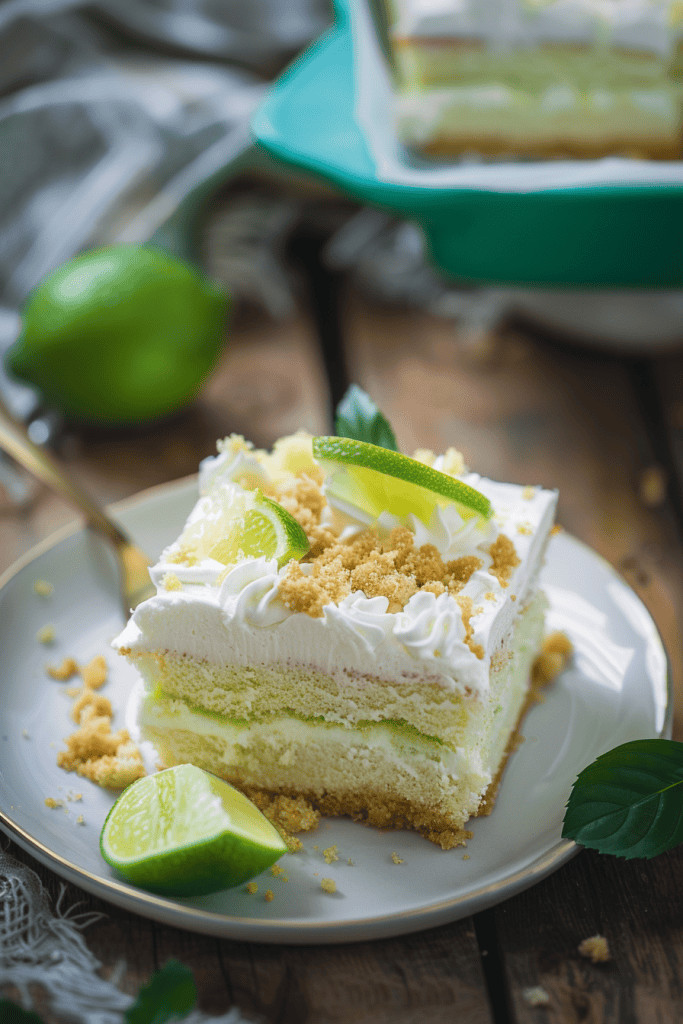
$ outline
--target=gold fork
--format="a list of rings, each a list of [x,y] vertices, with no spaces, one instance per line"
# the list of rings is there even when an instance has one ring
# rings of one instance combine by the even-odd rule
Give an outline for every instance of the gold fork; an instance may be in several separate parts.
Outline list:
[[[140,548],[136,546],[120,527],[86,494],[54,457],[31,441],[25,429],[14,418],[0,399],[0,447],[25,469],[65,499],[84,515],[87,527],[110,542],[115,550],[120,572],[120,595],[126,620],[132,609],[155,592],[147,571],[151,561]]]

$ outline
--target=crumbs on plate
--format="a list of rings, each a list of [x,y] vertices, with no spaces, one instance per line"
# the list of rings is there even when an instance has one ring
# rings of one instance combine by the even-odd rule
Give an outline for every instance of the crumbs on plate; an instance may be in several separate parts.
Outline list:
[[[68,771],[74,771],[105,788],[122,789],[146,774],[139,751],[125,728],[112,733],[111,726],[113,711],[110,700],[98,692],[107,679],[107,664],[104,657],[98,655],[82,667],[72,658],[65,658],[60,666],[47,668],[50,678],[65,681],[76,675],[81,675],[82,687],[70,689],[76,699],[71,711],[71,716],[79,728],[64,740],[68,749],[57,754],[57,765]]]
[[[39,629],[36,634],[36,639],[40,644],[49,645],[55,641],[56,635],[55,625],[50,624],[46,624]]]
[[[333,894],[337,892],[337,888],[336,883],[333,879],[329,878],[323,878],[320,883],[323,890],[328,893]]]
[[[322,815],[308,801],[301,797],[290,797],[245,787],[244,793],[277,829],[285,842],[289,853],[301,852],[304,846],[294,833],[316,829]]]

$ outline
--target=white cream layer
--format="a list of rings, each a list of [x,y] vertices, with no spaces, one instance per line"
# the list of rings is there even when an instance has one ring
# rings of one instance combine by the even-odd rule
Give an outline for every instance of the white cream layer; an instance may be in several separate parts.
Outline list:
[[[486,652],[480,660],[466,643],[461,607],[450,594],[416,593],[399,613],[387,613],[388,601],[383,597],[368,598],[361,592],[354,592],[337,605],[327,605],[320,619],[287,609],[279,597],[277,564],[264,558],[239,564],[217,585],[224,566],[209,559],[192,568],[161,560],[151,572],[159,588],[157,595],[139,606],[113,646],[130,649],[132,653],[169,651],[217,664],[310,666],[339,680],[377,675],[379,665],[383,680],[437,684],[454,692],[485,693],[488,689],[491,657],[535,588],[557,501],[557,492],[492,482],[470,473],[462,478],[490,498],[496,514],[484,534],[467,528],[460,533],[461,547],[453,551],[453,535],[448,532],[449,557],[475,553],[485,565],[472,575],[461,594],[472,598],[474,641]],[[521,560],[504,588],[488,570],[491,560],[487,550],[499,531],[509,535]],[[184,588],[178,591],[166,591],[161,582],[168,571],[178,576]],[[439,541],[439,527],[432,538]]]

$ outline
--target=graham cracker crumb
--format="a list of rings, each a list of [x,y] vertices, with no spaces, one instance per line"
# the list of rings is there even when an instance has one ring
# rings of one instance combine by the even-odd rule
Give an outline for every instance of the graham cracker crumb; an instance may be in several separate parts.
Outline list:
[[[183,585],[175,573],[167,572],[163,577],[161,583],[166,591],[179,591],[183,589]]]
[[[564,632],[556,631],[546,637],[543,646],[543,650],[548,653],[558,653],[567,658],[571,658],[573,651],[573,646],[570,639]]]
[[[333,879],[329,878],[322,878],[321,881],[321,887],[324,891],[328,893],[333,894],[337,892],[337,888],[336,883]]]
[[[394,864],[400,864],[404,863],[404,861],[401,857],[400,858],[396,852],[392,852],[391,854],[391,858]]]
[[[517,525],[517,532],[521,535],[529,536],[533,535],[533,526],[527,521]]]
[[[47,645],[51,644],[55,641],[56,635],[56,631],[54,625],[50,624],[46,624],[39,629],[36,634],[36,639],[39,643]]]
[[[279,584],[279,594],[284,604],[293,611],[304,612],[312,617],[322,617],[325,604],[337,604],[352,592],[361,592],[368,598],[382,596],[388,598],[388,612],[397,612],[403,609],[410,598],[421,589],[438,594],[446,591],[456,595],[463,588],[474,572],[482,567],[482,561],[475,556],[466,556],[445,563],[434,545],[425,544],[416,550],[413,535],[406,527],[396,527],[384,541],[371,530],[364,530],[348,542],[334,541],[312,549],[301,563],[292,560]]]
[[[105,788],[123,788],[146,774],[140,753],[125,729],[112,733],[111,724],[113,713],[111,702],[104,696],[95,692],[107,679],[107,665],[104,656],[95,656],[81,671],[84,684],[82,691],[77,689],[79,696],[72,709],[72,717],[80,727],[66,739],[67,750],[57,753],[57,765],[68,771],[74,771]],[[58,675],[71,669],[76,663],[71,659],[66,659],[58,671]],[[73,799],[80,799],[82,794],[77,794]]]
[[[323,856],[325,861],[328,865],[334,862],[339,860],[338,851],[338,847],[335,845],[323,850]]]
[[[259,809],[273,824],[289,833],[295,833],[316,829],[320,819],[320,813],[304,798],[270,794],[261,790],[253,790],[247,789],[245,793]]]
[[[73,706],[71,713],[71,717],[77,724],[81,724],[81,714],[85,708],[91,708],[94,715],[100,717],[104,716],[111,719],[113,716],[113,711],[111,703],[108,698],[85,686],[80,696]]]
[[[83,815],[82,814],[78,816],[76,820],[76,824],[80,825],[84,825],[85,824],[85,820]]]
[[[247,893],[254,895],[258,890],[258,884],[255,882],[249,882],[246,886]]]
[[[349,857],[347,861],[348,866],[355,866],[355,864],[353,860]]]
[[[61,681],[67,681],[75,675],[80,673],[79,665],[73,658],[65,657],[60,666],[56,667],[52,666],[48,666],[46,670],[48,675],[52,678]]]
[[[244,787],[244,793],[272,823],[277,828],[285,843],[290,854],[304,850],[303,844],[293,833],[312,830],[317,827],[321,815],[304,797],[291,797],[269,793],[265,791]]]
[[[562,526],[558,524],[554,524],[552,528],[551,527],[550,535],[553,536],[563,532],[563,528]]]
[[[535,497],[537,488],[534,486],[528,485],[523,488],[522,493],[522,497],[526,500],[531,500]]]
[[[280,865],[276,863],[271,866],[271,875],[276,876],[283,874],[283,869]]]
[[[554,632],[545,638],[541,652],[535,660],[532,672],[532,683],[534,687],[546,686],[564,669],[572,657],[573,649],[571,642],[563,632]]]
[[[64,694],[69,697],[72,698],[78,697],[82,692],[81,686],[74,686],[70,687],[64,688]]]
[[[515,567],[521,563],[517,554],[513,542],[502,532],[488,550],[493,560],[489,572],[497,578],[502,587],[507,587]]]
[[[95,656],[88,664],[83,667],[81,671],[84,687],[92,689],[99,689],[105,682],[107,678],[107,664],[104,656]]]
[[[64,806],[64,801],[55,799],[51,797],[48,797],[44,799],[45,806],[52,809],[62,807]]]
[[[473,833],[469,830],[455,830],[449,829],[441,831],[437,831],[432,829],[420,829],[423,836],[431,842],[445,850],[449,850],[459,846],[465,846],[467,840],[473,838]]]
[[[269,889],[265,891],[264,896],[264,901],[269,902],[273,901],[274,899],[274,894],[272,890]]]
[[[490,591],[489,591],[485,593],[485,599],[490,601],[496,599],[496,596],[494,592]]]
[[[54,587],[52,583],[41,579],[36,579],[33,585],[33,589],[36,594],[40,596],[47,597],[52,595],[54,591]]]
[[[462,858],[464,860],[468,860],[470,859],[470,855],[468,854],[464,854]]]
[[[596,935],[583,940],[578,947],[578,951],[580,955],[590,959],[594,963],[610,961],[611,957],[607,940],[604,936]]]
[[[523,988],[522,992],[522,996],[526,1003],[531,1006],[546,1006],[550,1005],[550,998],[547,992],[539,986]]]

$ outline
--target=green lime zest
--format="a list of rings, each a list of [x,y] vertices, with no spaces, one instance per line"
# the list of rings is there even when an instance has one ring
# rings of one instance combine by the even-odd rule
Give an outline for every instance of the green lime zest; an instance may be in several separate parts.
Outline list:
[[[100,848],[104,860],[128,881],[157,893],[176,896],[198,895],[238,885],[260,873],[279,859],[286,850],[286,846],[276,829],[244,795],[224,781],[190,764],[182,764],[140,779],[125,790],[109,812],[100,837]]]
[[[313,442],[313,455],[327,473],[326,488],[328,494],[359,508],[375,519],[386,511],[400,518],[412,514],[428,525],[435,508],[454,504],[464,520],[472,518],[489,519],[493,512],[488,499],[480,492],[461,481],[400,453],[365,442],[341,437],[314,437]]]

